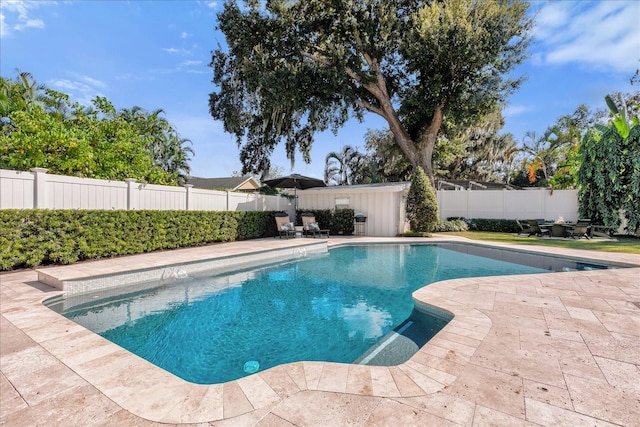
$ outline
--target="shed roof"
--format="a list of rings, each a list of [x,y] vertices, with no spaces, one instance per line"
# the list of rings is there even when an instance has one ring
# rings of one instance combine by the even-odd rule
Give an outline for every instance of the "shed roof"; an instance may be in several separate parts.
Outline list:
[[[479,181],[469,180],[442,179],[436,181],[436,188],[440,190],[500,190],[504,189],[513,190],[520,190],[523,188],[508,184],[496,182]]]
[[[356,185],[348,185],[320,187],[312,188],[304,190],[297,190],[298,194],[303,193],[317,192],[334,193],[361,192],[395,192],[407,190],[410,186],[410,182],[388,182],[386,183],[360,184]]]
[[[356,192],[379,192],[389,191],[393,192],[407,190],[410,186],[412,182],[391,182],[367,184],[332,186],[313,188],[303,191],[308,192],[314,191],[317,192],[342,193],[353,191]],[[442,190],[500,190],[504,189],[515,190],[522,190],[522,188],[508,184],[502,183],[467,180],[447,180],[436,180],[436,188]]]
[[[187,179],[187,184],[191,184],[195,188],[214,190],[255,190],[260,188],[259,182],[251,176],[244,176],[242,177],[225,177],[209,178],[191,177]]]

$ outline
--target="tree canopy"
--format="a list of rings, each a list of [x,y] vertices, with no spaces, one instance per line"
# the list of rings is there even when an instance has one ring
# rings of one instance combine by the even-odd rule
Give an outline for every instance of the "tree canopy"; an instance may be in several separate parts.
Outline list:
[[[345,185],[369,183],[371,181],[369,164],[370,162],[369,156],[348,145],[345,145],[341,152],[331,152],[326,155],[325,162],[324,181],[329,185]]]
[[[395,141],[413,167],[421,166],[433,181],[432,157],[438,134],[445,119],[459,126],[474,123],[519,86],[521,79],[507,76],[525,58],[532,21],[527,15],[529,3],[517,0],[482,1],[468,0],[413,1],[399,0],[311,0],[301,1],[271,0],[264,2],[249,0],[242,7],[235,1],[227,2],[218,17],[218,27],[225,36],[228,47],[215,50],[212,55],[213,81],[217,88],[210,96],[209,104],[212,117],[223,122],[225,130],[235,135],[240,151],[243,173],[260,172],[270,169],[269,157],[278,143],[284,142],[288,158],[293,161],[298,151],[308,163],[315,133],[331,129],[334,133],[352,117],[362,120],[366,112],[378,115],[386,121]]]
[[[118,111],[105,97],[95,97],[90,108],[70,101],[68,95],[49,89],[35,81],[30,73],[20,72],[15,79],[0,78],[0,168],[27,170],[36,167],[48,168],[51,173],[106,179],[118,179],[133,178],[146,182],[160,184],[179,184],[189,172],[189,155],[194,152],[189,145],[190,141],[181,137],[162,115],[163,111],[159,110],[150,113],[139,107]]]

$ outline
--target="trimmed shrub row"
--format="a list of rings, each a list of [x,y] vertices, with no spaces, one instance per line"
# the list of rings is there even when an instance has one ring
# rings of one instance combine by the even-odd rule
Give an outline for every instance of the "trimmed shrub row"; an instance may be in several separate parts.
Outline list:
[[[164,211],[84,210],[0,210],[0,267],[2,271],[48,264],[69,264],[81,260],[106,258],[121,255],[137,254],[165,249],[204,245],[216,242],[224,242],[274,236],[276,232],[273,212]]]
[[[446,232],[453,232],[468,231],[469,228],[468,223],[461,219],[449,219],[445,221],[438,221],[433,227],[433,232],[439,232],[437,233]]]
[[[351,235],[354,231],[354,219],[355,211],[352,209],[340,209],[332,210],[327,209],[323,210],[300,210],[296,211],[296,224],[302,224],[301,213],[312,213],[321,229],[329,229],[331,235]]]
[[[70,264],[81,260],[105,258],[185,247],[200,246],[212,243],[276,236],[277,232],[273,212],[243,211],[239,212],[193,211],[57,210],[0,210],[0,271],[51,264]],[[303,211],[314,213],[321,228],[329,228],[332,234],[352,234],[354,211],[349,208],[335,211],[327,210]],[[296,214],[301,225],[300,211]]]
[[[273,212],[164,211],[84,210],[0,210],[0,271],[50,264],[68,264],[87,259],[96,259],[150,252],[158,250],[204,245],[212,243],[268,237],[277,235]],[[468,225],[468,230],[516,233],[520,230],[514,220],[500,219],[478,219],[448,218],[447,222],[440,222],[435,227],[435,232],[454,231],[464,231]],[[320,227],[329,229],[331,234],[349,235],[353,233],[354,209],[349,209],[334,210],[306,210],[297,212],[297,223],[301,225],[300,213],[313,212]]]
[[[459,217],[449,217],[446,221],[461,220],[468,224],[468,229],[472,231],[500,232],[511,233],[516,233],[520,231],[518,226],[514,219],[480,219],[482,218],[467,219]]]

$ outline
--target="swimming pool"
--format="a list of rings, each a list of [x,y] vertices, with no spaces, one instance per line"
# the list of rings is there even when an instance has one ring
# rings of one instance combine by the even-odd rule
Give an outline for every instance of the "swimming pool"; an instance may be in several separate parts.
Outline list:
[[[345,246],[332,249],[327,255],[219,275],[199,275],[137,288],[129,288],[129,292],[106,298],[99,294],[86,296],[83,303],[72,307],[53,301],[49,307],[159,366],[191,382],[206,384],[219,383],[246,376],[258,365],[260,371],[284,363],[302,360],[316,360],[351,363],[359,359],[395,328],[400,329],[410,318],[419,323],[426,339],[446,324],[446,316],[416,314],[411,296],[413,291],[429,283],[453,278],[533,273],[603,267],[553,257],[516,255],[500,250],[486,250],[470,245],[393,245]],[[520,263],[510,262],[513,257]]]

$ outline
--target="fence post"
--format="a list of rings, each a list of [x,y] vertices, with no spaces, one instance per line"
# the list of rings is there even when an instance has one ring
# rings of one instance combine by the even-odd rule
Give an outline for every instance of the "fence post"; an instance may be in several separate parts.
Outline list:
[[[503,188],[502,191],[502,219],[508,219],[506,215],[507,197],[507,188]]]
[[[230,201],[230,191],[226,191],[226,206],[225,211],[229,211]]]
[[[132,196],[136,179],[131,178],[127,178],[124,180],[127,184],[127,210],[131,210],[134,209],[132,200]]]
[[[182,187],[186,188],[186,209],[187,211],[190,210],[190,206],[191,190],[193,186],[192,184],[186,184]]]
[[[47,178],[46,174],[49,170],[46,168],[31,168],[30,170],[34,176],[34,187],[33,196],[34,194],[33,207],[36,209],[46,209],[47,198],[46,197],[46,186]]]

